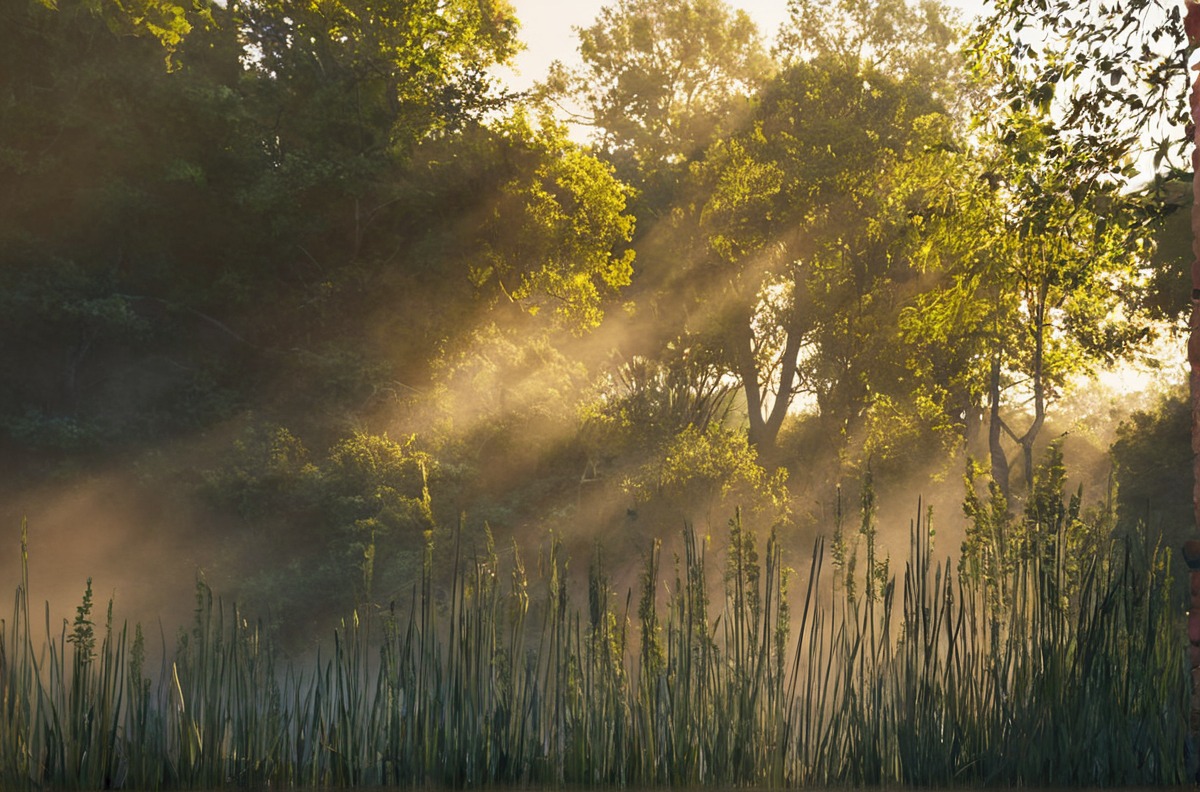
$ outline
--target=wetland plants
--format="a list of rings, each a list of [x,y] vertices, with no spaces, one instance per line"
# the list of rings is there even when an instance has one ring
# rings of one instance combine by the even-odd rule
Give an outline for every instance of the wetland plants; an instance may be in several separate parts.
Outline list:
[[[806,570],[790,570],[774,533],[763,544],[735,518],[722,548],[685,529],[676,559],[665,570],[658,542],[646,551],[640,595],[615,596],[598,557],[588,571],[586,605],[571,598],[560,545],[551,538],[531,579],[516,548],[503,563],[491,542],[474,558],[456,546],[449,586],[434,586],[432,547],[426,553],[423,575],[406,603],[351,615],[326,650],[302,665],[281,661],[261,628],[198,584],[195,621],[159,663],[148,663],[145,635],[96,614],[89,584],[74,621],[57,628],[32,610],[26,571],[0,636],[0,789],[45,789],[534,785],[571,787],[918,785],[1118,786],[1183,782],[1189,689],[1179,609],[1172,598],[1164,553],[1136,539],[1101,536],[1072,502],[1014,518],[994,499],[967,498],[971,526],[958,564],[936,556],[927,519],[917,519],[899,576],[879,556],[869,502],[859,529],[836,526],[828,551],[819,540]]]

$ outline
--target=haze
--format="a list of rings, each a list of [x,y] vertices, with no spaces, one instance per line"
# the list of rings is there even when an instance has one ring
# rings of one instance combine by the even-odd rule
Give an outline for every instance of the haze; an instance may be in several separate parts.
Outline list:
[[[449,3],[425,26],[371,14],[423,13],[424,4],[362,4],[361,14],[332,19],[324,5],[219,4],[174,30],[82,6],[67,15],[34,1],[0,29],[0,94],[7,107],[0,149],[0,435],[4,468],[0,589],[20,580],[17,535],[28,517],[33,598],[68,618],[90,575],[100,600],[115,594],[121,614],[172,628],[188,619],[196,576],[259,615],[294,648],[309,649],[355,606],[383,610],[408,601],[429,557],[447,585],[453,547],[535,561],[557,539],[579,573],[600,550],[618,597],[636,589],[656,539],[670,560],[687,524],[722,558],[733,519],[762,544],[774,533],[794,568],[805,569],[814,540],[844,530],[900,558],[917,512],[933,504],[940,552],[957,552],[972,527],[996,524],[1019,532],[1031,503],[1069,505],[1082,483],[1078,520],[1092,540],[1152,525],[1174,545],[1189,510],[1176,355],[1190,237],[1181,204],[1186,185],[1163,165],[1159,192],[1134,192],[1125,133],[1151,144],[1173,83],[1157,99],[1121,90],[1079,107],[1080,126],[1060,127],[1071,81],[1040,101],[1004,99],[1022,86],[970,83],[951,28],[892,3],[881,22],[855,2],[829,6],[770,60],[785,3],[749,6],[767,47],[716,4],[707,18],[671,17],[653,58],[611,30],[595,48],[596,71],[582,73],[572,27],[592,24],[599,3],[516,4],[525,43],[518,88],[543,79],[552,59],[566,65],[544,95],[502,99],[480,79],[515,48],[506,19],[482,20],[477,2]],[[1103,84],[1148,86],[1143,72],[1175,63],[1169,46],[1151,60],[1120,59]],[[556,124],[550,106],[583,106],[597,123],[584,135]],[[673,1],[637,5],[646,16],[679,6]],[[992,491],[987,513],[962,509]]]

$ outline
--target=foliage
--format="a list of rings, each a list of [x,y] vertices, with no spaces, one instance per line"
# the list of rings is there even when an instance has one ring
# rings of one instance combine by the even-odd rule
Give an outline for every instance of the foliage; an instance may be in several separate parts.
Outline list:
[[[832,5],[811,0],[788,0],[788,17],[776,44],[776,52],[785,62],[827,59],[869,64],[869,70],[927,84],[942,101],[954,102],[959,86],[955,83],[962,73],[956,49],[960,32],[954,10],[935,2],[910,3],[905,0],[886,0],[870,3],[859,0],[838,0]]]
[[[395,566],[397,553],[414,558],[423,538],[436,527],[428,479],[431,461],[427,454],[411,450],[414,437],[402,444],[391,440],[385,435],[371,435],[360,431],[339,442],[331,449],[325,473],[323,509],[327,523],[343,534],[342,550],[362,566],[362,586],[358,596],[365,602],[371,602],[374,589],[377,563]],[[410,581],[384,576],[382,591],[391,593]]]
[[[993,118],[981,120],[991,136],[977,155],[958,153],[939,158],[943,165],[957,160],[961,169],[950,194],[960,210],[947,216],[921,244],[936,281],[901,311],[900,324],[906,343],[910,344],[918,388],[947,410],[973,417],[986,409],[992,474],[1007,495],[1011,495],[1008,442],[1018,447],[1026,492],[1032,487],[1036,444],[1050,408],[1074,379],[1131,356],[1151,334],[1144,308],[1145,272],[1153,246],[1143,229],[1139,199],[1117,192],[1111,182],[1101,182],[1086,160],[1087,149],[1056,138],[1052,125],[1042,111],[1004,108]]]
[[[580,361],[568,357],[552,338],[527,321],[524,333],[491,324],[476,329],[458,354],[445,356],[436,371],[436,386],[431,403],[435,424],[429,436],[462,462],[480,466],[479,476],[483,476],[491,458],[504,457],[510,470],[536,461],[539,453],[567,440],[574,431],[578,405],[582,402],[587,382],[587,371]]]
[[[7,343],[0,354],[0,416],[7,446],[61,460],[126,445],[160,444],[231,418],[241,408],[280,416],[300,434],[327,438],[402,401],[396,396],[425,386],[440,354],[470,333],[480,309],[500,315],[510,299],[580,333],[594,326],[631,275],[629,192],[605,165],[568,140],[563,129],[544,119],[531,124],[495,86],[486,71],[515,52],[515,20],[507,3],[323,3],[297,8],[277,3],[197,4],[190,32],[172,45],[170,68],[159,43],[108,23],[118,7],[73,1],[50,7],[34,2],[5,5],[2,84],[6,123],[0,133],[0,300]],[[150,13],[135,23],[158,24]]]
[[[223,466],[208,473],[205,478],[211,496],[230,505],[242,517],[252,519],[304,504],[304,482],[314,480],[320,473],[311,462],[308,448],[285,427],[254,423],[248,426],[233,443],[232,452]]]
[[[1188,463],[1192,454],[1189,441],[1190,411],[1186,395],[1179,389],[1174,392],[1165,394],[1149,409],[1136,411],[1118,427],[1116,440],[1111,449],[1116,482],[1119,523],[1124,531],[1133,531],[1140,523],[1150,535],[1161,535],[1164,545],[1175,547],[1191,536],[1193,511],[1191,495],[1193,484]]]
[[[1060,442],[1048,446],[1043,460],[1035,472],[1033,488],[1027,497],[1020,519],[1014,516],[1000,486],[993,480],[987,482],[988,497],[984,499],[978,491],[980,471],[975,461],[969,462],[965,478],[967,494],[963,507],[968,523],[959,563],[959,570],[980,583],[987,596],[1000,607],[1012,607],[1015,593],[1009,586],[1010,573],[1024,560],[1037,559],[1042,577],[1037,583],[1041,596],[1051,598],[1065,610],[1077,612],[1082,591],[1085,559],[1100,551],[1115,530],[1115,516],[1109,503],[1098,508],[1090,515],[1083,515],[1082,488],[1067,499],[1064,490],[1066,472]]]
[[[1192,247],[1191,214],[1193,204],[1190,182],[1177,180],[1163,182],[1159,189],[1147,191],[1144,197],[1148,216],[1147,232],[1154,242],[1151,249],[1149,280],[1146,290],[1147,310],[1154,316],[1179,325],[1190,310],[1190,267],[1193,257]]]
[[[992,15],[977,27],[968,50],[976,80],[992,100],[979,121],[996,139],[1001,183],[1011,192],[1008,226],[1016,238],[1007,257],[1019,264],[1014,270],[1028,285],[1020,296],[1021,310],[1033,320],[1032,347],[993,352],[992,418],[1022,449],[1026,489],[1032,487],[1033,445],[1044,419],[1045,404],[1055,389],[1053,369],[1123,355],[1146,334],[1144,318],[1133,316],[1135,307],[1148,301],[1145,280],[1129,270],[1147,264],[1154,248],[1143,226],[1163,214],[1156,205],[1164,191],[1155,189],[1134,197],[1139,158],[1152,153],[1155,176],[1177,153],[1173,140],[1187,119],[1187,38],[1183,32],[1181,9],[1153,0],[1099,6],[1017,1],[999,4]],[[1001,370],[1007,367],[1032,380],[1033,415],[1024,432],[1013,431],[999,416]],[[1007,490],[1008,465],[995,428],[990,437],[993,473]],[[1066,320],[1047,335],[1056,314]]]
[[[657,441],[672,437],[689,428],[705,434],[711,426],[726,426],[734,410],[735,385],[724,376],[711,348],[701,345],[681,348],[669,343],[666,353],[657,359],[637,355],[619,364],[598,386],[596,399],[583,407],[584,433],[604,452],[627,451],[633,446],[641,445],[649,432]]]
[[[583,106],[587,122],[596,128],[596,144],[619,162],[632,162],[643,177],[698,157],[709,143],[731,128],[731,120],[744,111],[745,97],[752,94],[771,69],[757,30],[746,12],[733,9],[721,0],[619,0],[603,8],[592,25],[577,29],[582,67],[571,70],[559,63],[552,69],[546,88],[553,94],[562,94]]]
[[[730,368],[738,374],[746,398],[752,442],[768,453],[795,395],[807,393],[836,432],[855,434],[849,423],[869,398],[869,390],[896,378],[875,369],[897,359],[891,351],[894,314],[915,282],[915,269],[905,255],[896,255],[894,240],[907,230],[908,218],[888,212],[892,190],[908,187],[894,174],[923,149],[913,144],[934,125],[938,107],[923,85],[899,81],[864,64],[824,59],[792,64],[764,92],[746,132],[714,146],[699,174],[707,186],[700,220],[710,251],[704,276],[731,284],[720,314],[711,318],[725,330],[724,345]]]
[[[634,218],[624,212],[631,191],[613,177],[612,169],[567,140],[564,129],[544,118],[539,129],[531,129],[524,118],[517,116],[501,132],[503,141],[516,150],[509,157],[521,155],[524,149],[537,157],[529,172],[518,172],[501,187],[501,197],[485,222],[486,234],[479,262],[471,265],[470,278],[477,287],[493,281],[502,293],[536,313],[543,303],[551,305],[556,316],[579,330],[591,329],[602,319],[601,298],[629,284],[634,256],[633,250],[616,250],[633,236]]]
[[[705,431],[689,426],[666,442],[659,454],[625,482],[625,488],[641,502],[656,497],[664,497],[690,515],[710,517],[722,508],[731,510],[733,504],[744,503],[755,512],[767,514],[772,522],[783,521],[787,516],[786,470],[780,469],[770,473],[761,466],[755,452],[749,445],[744,434],[711,424]]]
[[[1133,143],[1157,109],[1131,86],[1143,79],[1161,98],[1179,76],[1178,16],[1148,0],[1085,12],[1059,4],[1003,2],[972,40],[975,82],[964,81],[954,16],[937,3],[794,0],[771,56],[747,15],[718,0],[618,0],[578,32],[581,66],[556,69],[533,95],[512,95],[493,76],[519,47],[514,9],[502,0],[174,2],[170,0],[16,0],[0,7],[0,463],[8,479],[36,485],[149,459],[180,473],[150,499],[202,494],[195,518],[219,550],[224,574],[283,618],[314,621],[353,602],[382,604],[420,579],[425,550],[465,513],[464,542],[483,542],[484,524],[514,535],[570,520],[574,536],[604,535],[641,547],[649,524],[688,518],[721,524],[742,502],[741,529],[795,533],[795,512],[830,499],[804,489],[870,470],[883,487],[986,444],[1002,499],[979,495],[978,523],[1019,536],[1024,513],[1056,490],[1034,476],[1046,417],[1075,378],[1128,356],[1147,334],[1147,305],[1171,317],[1166,291],[1180,270],[1155,194],[1128,194]],[[596,132],[590,149],[550,109],[555,101],[581,105]],[[589,620],[612,668],[626,629],[612,613]],[[1024,492],[1009,491],[1013,448],[1023,457]],[[1064,507],[1064,532],[1089,517]],[[519,686],[521,657],[509,657],[510,685]],[[873,521],[856,535],[871,547]],[[729,752],[744,733],[723,732]]]
[[[1127,180],[1134,175],[1134,159],[1140,154],[1153,153],[1155,170],[1184,144],[1172,138],[1188,119],[1186,54],[1189,41],[1183,30],[1181,7],[1158,0],[1137,0],[1116,4],[1080,4],[1062,0],[1012,0],[997,4],[992,14],[977,26],[969,46],[974,69],[996,90],[997,102],[1017,116],[1031,109],[1043,116],[1050,139],[1064,150],[1079,152],[1080,181]]]
[[[392,596],[412,582],[419,567],[420,548],[437,527],[429,479],[438,469],[430,455],[414,448],[414,437],[398,443],[387,436],[355,431],[335,442],[323,457],[314,459],[304,444],[285,427],[263,423],[251,423],[234,443],[234,452],[223,466],[206,472],[204,490],[211,502],[238,514],[250,530],[244,540],[250,543],[288,541],[287,549],[279,553],[278,564],[258,569],[237,584],[241,596],[254,595],[277,612],[277,626],[292,630],[301,624],[283,623],[287,610],[310,597],[288,581],[297,577],[324,581],[326,598],[332,602],[352,601],[365,604]]]
[[[509,4],[501,1],[434,0],[400,3],[379,3],[351,0],[297,6],[273,0],[236,5],[235,22],[243,34],[247,65],[260,75],[264,98],[283,112],[272,152],[283,172],[301,179],[296,187],[309,187],[303,182],[318,177],[329,187],[355,188],[355,183],[369,177],[368,166],[391,151],[404,155],[415,142],[430,134],[454,129],[497,105],[487,68],[507,61],[516,51],[516,22]],[[358,163],[346,154],[361,155]]]

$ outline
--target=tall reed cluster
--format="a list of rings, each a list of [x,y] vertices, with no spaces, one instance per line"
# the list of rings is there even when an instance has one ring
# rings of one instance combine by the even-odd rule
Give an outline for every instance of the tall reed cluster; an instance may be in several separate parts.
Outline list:
[[[421,582],[405,606],[351,619],[335,634],[331,649],[301,668],[278,661],[256,627],[199,586],[195,622],[156,675],[147,675],[143,634],[114,626],[110,607],[102,625],[93,624],[90,586],[74,622],[43,636],[31,620],[27,578],[18,587],[13,614],[0,633],[0,787],[61,789],[399,785],[796,786],[915,784],[1125,785],[1180,782],[1184,773],[1187,685],[1178,611],[1172,607],[1162,556],[1134,542],[1106,540],[1100,552],[1072,560],[1047,552],[1000,553],[997,545],[957,569],[935,559],[927,523],[914,523],[908,557],[898,582],[877,556],[872,519],[864,509],[865,568],[857,572],[840,524],[832,566],[818,541],[806,577],[787,569],[774,535],[763,546],[735,519],[718,580],[709,580],[708,543],[685,530],[680,555],[666,571],[657,542],[646,555],[641,596],[616,599],[598,557],[589,568],[586,607],[573,605],[560,546],[552,540],[539,559],[540,577],[531,582],[518,552],[502,565],[490,541],[477,559],[455,548],[452,585],[438,593],[429,554]],[[1045,542],[1066,542],[1064,520],[1039,526]]]

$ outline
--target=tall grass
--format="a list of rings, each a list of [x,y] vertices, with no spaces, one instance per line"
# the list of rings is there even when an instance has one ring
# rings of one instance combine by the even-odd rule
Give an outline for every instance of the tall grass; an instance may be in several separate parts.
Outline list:
[[[672,570],[665,571],[657,542],[646,552],[641,597],[614,595],[598,553],[589,568],[586,607],[573,606],[560,545],[552,540],[539,560],[540,577],[532,582],[517,549],[503,566],[490,542],[478,558],[453,550],[455,569],[448,597],[434,592],[431,550],[410,600],[381,614],[353,616],[335,633],[330,650],[302,668],[279,662],[257,627],[198,585],[195,623],[155,675],[146,671],[144,635],[114,626],[110,606],[101,625],[94,624],[90,585],[72,625],[34,625],[26,572],[16,592],[13,613],[0,632],[0,789],[157,789],[231,786],[492,785],[679,786],[978,785],[1122,785],[1182,782],[1188,692],[1178,613],[1172,608],[1163,555],[1129,540],[1107,540],[1086,558],[1068,560],[1045,549],[1065,546],[1065,520],[1036,525],[1045,547],[1007,555],[985,537],[959,570],[935,558],[927,521],[913,523],[909,552],[899,581],[878,556],[869,507],[858,537],[866,543],[867,564],[856,572],[839,524],[832,587],[823,542],[817,542],[806,576],[787,570],[776,536],[761,544],[736,520],[731,524],[721,581],[710,581],[709,544],[688,529]]]

